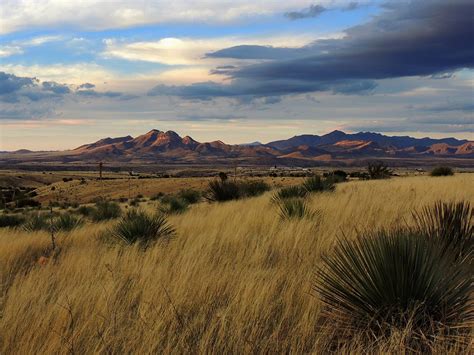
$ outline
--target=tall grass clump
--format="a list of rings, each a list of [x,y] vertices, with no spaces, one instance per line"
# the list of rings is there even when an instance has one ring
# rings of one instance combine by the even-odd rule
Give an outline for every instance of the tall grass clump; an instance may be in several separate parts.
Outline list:
[[[2,214],[4,215],[0,215],[0,228],[9,227],[17,227],[21,225],[25,220],[23,216],[15,214]]]
[[[111,230],[112,235],[128,244],[138,243],[143,247],[147,247],[152,243],[158,240],[171,237],[175,234],[174,228],[169,224],[165,215],[161,214],[149,215],[143,211],[137,210],[129,210]]]
[[[433,242],[441,244],[444,251],[453,250],[457,258],[474,257],[474,210],[468,201],[446,203],[439,201],[433,205],[425,207],[419,211],[413,212],[413,217],[415,221],[415,228],[421,234],[427,237]]]
[[[40,213],[31,213],[27,218],[24,224],[23,225],[23,229],[28,232],[38,231],[43,230],[50,230],[51,228],[50,218],[48,215]]]
[[[435,167],[430,173],[430,175],[434,177],[441,176],[450,176],[454,175],[454,172],[452,168],[445,166],[437,166],[439,167]]]
[[[91,216],[92,220],[97,222],[101,221],[108,220],[120,217],[121,213],[120,205],[115,202],[105,201],[97,201],[94,210],[92,211]]]
[[[318,279],[314,286],[320,296],[321,301],[327,306],[326,312],[330,321],[340,321],[339,326],[346,331],[378,337],[389,336],[391,331],[395,329],[403,330],[409,327],[413,334],[413,339],[431,337],[442,331],[449,333],[467,327],[474,315],[470,296],[474,290],[472,283],[472,274],[459,265],[453,265],[453,255],[443,252],[437,243],[434,243],[411,230],[400,230],[382,231],[350,241],[345,239],[339,242],[332,254],[324,257],[322,265],[317,272]]]

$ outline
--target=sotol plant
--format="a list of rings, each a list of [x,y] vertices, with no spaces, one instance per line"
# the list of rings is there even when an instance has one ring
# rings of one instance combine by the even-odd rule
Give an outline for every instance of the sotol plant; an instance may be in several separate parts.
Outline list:
[[[291,198],[289,199],[280,199],[276,200],[279,208],[279,214],[281,219],[292,219],[299,218],[299,219],[307,217],[311,217],[315,215],[315,213],[311,211],[307,204],[305,200],[300,198]]]
[[[438,245],[412,231],[402,230],[384,231],[358,238],[354,241],[341,240],[331,255],[323,257],[323,264],[317,271],[318,278],[314,288],[319,292],[321,301],[328,307],[326,311],[333,320],[340,319],[349,330],[380,336],[387,333],[393,326],[403,330],[409,325],[414,332],[426,336],[432,335],[441,327],[444,331],[457,329],[473,321],[474,315],[470,296],[474,290],[472,276],[461,264],[453,264],[453,256],[443,252]]]
[[[166,216],[162,214],[158,214],[151,216],[143,211],[137,210],[131,210],[111,229],[111,234],[128,244],[138,243],[143,247],[147,247],[152,243],[158,240],[171,237],[175,234],[175,230],[168,222]]]

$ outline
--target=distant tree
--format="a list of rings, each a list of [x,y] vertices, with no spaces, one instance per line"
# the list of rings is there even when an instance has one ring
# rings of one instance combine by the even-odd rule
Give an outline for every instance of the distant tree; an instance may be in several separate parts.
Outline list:
[[[430,174],[432,176],[450,176],[454,175],[454,172],[452,168],[445,166],[438,166],[433,169]]]

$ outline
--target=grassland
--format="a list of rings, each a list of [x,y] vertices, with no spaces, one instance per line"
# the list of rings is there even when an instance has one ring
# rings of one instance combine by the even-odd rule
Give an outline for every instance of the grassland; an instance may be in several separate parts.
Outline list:
[[[114,222],[89,224],[68,234],[59,234],[57,251],[45,262],[38,262],[50,243],[48,232],[31,233],[5,228],[0,230],[0,354],[58,353],[274,353],[375,352],[410,353],[410,329],[394,329],[388,337],[368,343],[358,339],[340,339],[337,349],[330,341],[335,330],[332,322],[322,316],[322,305],[313,287],[315,280],[314,270],[321,262],[322,254],[329,254],[341,234],[351,239],[359,231],[368,230],[411,222],[411,212],[436,201],[474,201],[474,175],[459,174],[451,177],[410,177],[376,181],[355,181],[339,184],[334,193],[313,194],[309,201],[310,209],[320,211],[320,217],[283,222],[271,200],[271,191],[259,197],[223,203],[199,203],[185,213],[169,217],[178,234],[172,240],[156,244],[145,251],[135,246],[123,247],[104,239],[102,235]],[[469,348],[462,341],[439,338],[429,350],[435,353],[462,352]],[[142,208],[149,210],[157,209],[153,204],[143,204]]]

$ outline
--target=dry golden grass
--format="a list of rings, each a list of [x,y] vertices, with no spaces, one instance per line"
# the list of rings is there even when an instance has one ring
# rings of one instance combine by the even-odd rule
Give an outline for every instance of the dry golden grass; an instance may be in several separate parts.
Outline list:
[[[88,203],[98,196],[102,196],[108,199],[127,198],[134,198],[139,195],[150,197],[159,193],[171,194],[176,193],[183,189],[196,189],[202,191],[206,189],[209,182],[212,178],[205,178],[201,177],[193,178],[168,178],[140,179],[134,178],[130,180],[123,178],[112,180],[87,180],[87,184],[81,184],[78,180],[67,182],[60,181],[55,183],[50,186],[44,186],[37,189],[38,194],[37,199],[45,205],[51,201],[63,202],[65,201],[83,203]],[[281,177],[271,178],[267,177],[263,179],[272,187],[283,186],[300,183],[304,178],[289,177]],[[54,186],[54,191],[50,190]]]
[[[329,352],[328,329],[322,329],[321,306],[316,295],[312,291],[313,273],[322,253],[329,252],[342,230],[349,237],[355,235],[355,231],[410,221],[411,210],[439,199],[447,201],[464,199],[474,203],[474,177],[471,173],[441,178],[416,177],[377,181],[352,182],[339,185],[336,192],[316,195],[310,200],[312,208],[322,211],[322,219],[282,222],[270,201],[271,193],[257,198],[219,204],[199,204],[184,214],[170,217],[179,234],[170,242],[158,244],[144,252],[135,247],[122,247],[105,243],[98,235],[111,224],[92,224],[58,239],[60,251],[43,266],[37,262],[50,241],[47,233],[30,234],[6,229],[0,230],[0,354],[58,353],[198,353],[224,353]],[[370,352],[408,353],[407,343],[408,331],[395,331],[391,337],[369,345],[354,339],[342,344],[339,353]],[[441,339],[431,351],[438,353],[462,351],[456,343],[450,349]]]

